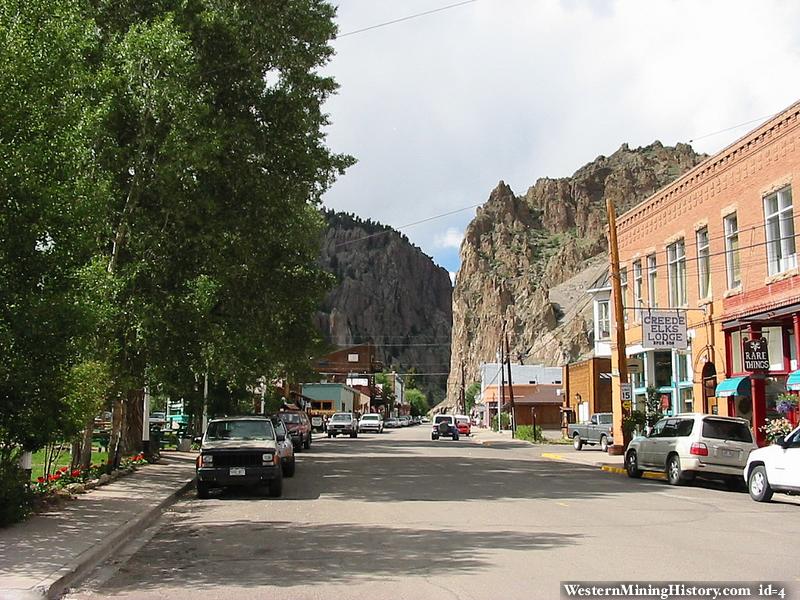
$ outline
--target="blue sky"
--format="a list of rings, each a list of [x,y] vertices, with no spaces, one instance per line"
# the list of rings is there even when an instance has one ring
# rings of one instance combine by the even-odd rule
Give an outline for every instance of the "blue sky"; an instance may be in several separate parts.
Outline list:
[[[408,228],[404,225],[483,202],[501,178],[521,195],[539,176],[565,177],[600,154],[612,154],[623,142],[637,147],[658,140],[667,145],[692,140],[695,150],[713,153],[754,127],[755,122],[718,135],[705,135],[775,113],[800,98],[800,15],[800,3],[777,1],[618,0],[478,0],[471,4],[336,40],[336,54],[327,69],[342,87],[326,106],[332,121],[327,140],[334,150],[354,155],[360,161],[324,196],[326,206],[378,220],[399,229],[450,272],[457,271],[460,236],[475,213],[474,208]],[[339,0],[338,21],[342,33],[453,3],[449,0]]]

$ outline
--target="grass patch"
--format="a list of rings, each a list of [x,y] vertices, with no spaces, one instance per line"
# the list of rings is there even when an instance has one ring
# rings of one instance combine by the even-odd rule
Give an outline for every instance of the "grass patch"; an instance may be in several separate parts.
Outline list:
[[[38,477],[44,477],[45,450],[41,450],[32,454],[32,469],[31,480],[36,481]],[[55,471],[62,467],[70,465],[71,459],[70,451],[65,450],[59,457],[51,470]],[[93,448],[91,464],[96,464],[107,461],[109,452],[99,451]]]

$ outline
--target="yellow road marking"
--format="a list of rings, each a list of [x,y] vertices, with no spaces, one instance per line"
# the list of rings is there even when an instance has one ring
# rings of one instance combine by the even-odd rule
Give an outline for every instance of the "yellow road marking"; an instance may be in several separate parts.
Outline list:
[[[625,468],[610,466],[612,465],[602,465],[601,470],[612,473],[619,474],[626,474]],[[662,480],[666,480],[666,476],[662,473],[656,472],[644,472],[642,477],[647,479]]]
[[[563,460],[563,456],[559,454],[551,453],[542,453],[541,457],[557,460]]]
[[[568,507],[569,505],[565,503],[561,502],[556,502],[556,504],[557,504],[564,507]]]

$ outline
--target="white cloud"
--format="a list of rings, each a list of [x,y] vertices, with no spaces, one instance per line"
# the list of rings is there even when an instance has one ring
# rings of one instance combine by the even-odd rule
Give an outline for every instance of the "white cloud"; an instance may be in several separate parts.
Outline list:
[[[456,279],[457,273],[452,271],[449,271],[449,274],[451,282],[452,285],[455,286]]]
[[[442,234],[437,234],[434,239],[434,246],[441,249],[452,248],[459,249],[463,238],[463,232],[456,228],[450,227]]]
[[[591,0],[480,0],[475,3],[337,40],[328,73],[337,78],[341,91],[325,105],[332,121],[328,141],[334,150],[353,154],[359,161],[325,197],[326,205],[398,226],[485,201],[500,178],[521,194],[541,176],[565,177],[600,154],[610,154],[626,141],[632,148],[658,139],[667,144],[685,141],[781,110],[800,97],[800,82],[787,74],[800,72],[800,3],[777,0],[611,0],[601,3]],[[350,0],[339,4],[339,25],[343,32],[442,6],[441,0],[407,0],[402,3]],[[403,230],[415,244],[454,271],[452,245],[443,244],[442,230],[463,230],[473,213],[457,214]],[[697,141],[695,150],[714,153],[754,125]]]

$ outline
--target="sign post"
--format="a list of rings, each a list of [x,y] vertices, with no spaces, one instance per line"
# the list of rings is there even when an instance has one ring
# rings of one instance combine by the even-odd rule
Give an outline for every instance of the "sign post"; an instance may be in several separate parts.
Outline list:
[[[743,341],[743,354],[744,370],[748,372],[766,372],[770,370],[770,364],[767,339],[763,338],[757,338]]]

